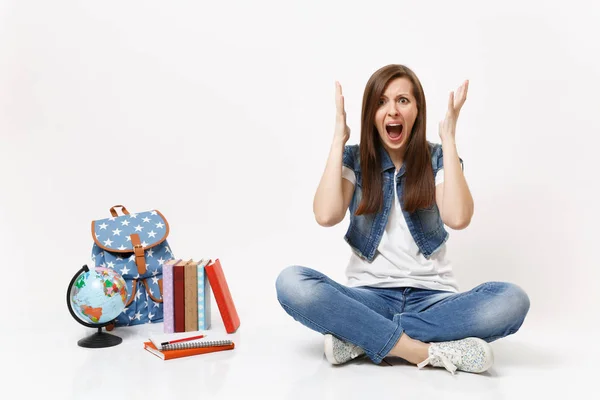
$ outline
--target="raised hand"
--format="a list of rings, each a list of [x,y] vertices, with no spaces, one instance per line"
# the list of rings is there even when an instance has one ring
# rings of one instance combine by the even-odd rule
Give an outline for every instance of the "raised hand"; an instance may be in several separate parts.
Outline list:
[[[344,98],[342,94],[342,89],[340,83],[336,81],[336,90],[335,94],[336,108],[336,120],[334,136],[334,141],[341,141],[344,145],[348,140],[350,136],[350,129],[346,123],[346,114],[344,106]]]
[[[468,91],[469,81],[467,80],[456,90],[456,98],[453,91],[449,94],[448,108],[444,120],[440,122],[439,129],[439,134],[442,141],[449,139],[454,140],[455,138],[455,132],[458,118],[461,110],[466,100]]]

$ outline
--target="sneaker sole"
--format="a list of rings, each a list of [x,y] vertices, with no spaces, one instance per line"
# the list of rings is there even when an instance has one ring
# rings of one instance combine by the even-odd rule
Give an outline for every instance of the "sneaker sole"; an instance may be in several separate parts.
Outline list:
[[[474,337],[471,338],[471,339],[481,343],[484,350],[486,354],[486,358],[489,362],[480,369],[481,370],[471,371],[472,372],[476,373],[480,373],[484,372],[489,369],[493,365],[494,361],[494,356],[491,347],[487,342],[482,339]]]
[[[334,365],[338,365],[339,364],[335,359],[333,355],[333,337],[331,334],[327,334],[323,336],[325,336],[324,345],[324,352],[327,359],[330,363]]]

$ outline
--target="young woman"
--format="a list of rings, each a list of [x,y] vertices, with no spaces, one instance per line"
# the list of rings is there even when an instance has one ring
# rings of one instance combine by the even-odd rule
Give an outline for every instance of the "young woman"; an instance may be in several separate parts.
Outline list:
[[[314,213],[318,224],[328,227],[338,224],[350,209],[350,224],[344,238],[353,250],[346,271],[347,285],[339,284],[318,271],[303,266],[291,266],[281,272],[276,283],[278,300],[287,313],[306,326],[325,335],[325,356],[333,364],[341,364],[364,354],[377,364],[389,356],[400,357],[421,368],[427,365],[444,367],[454,374],[456,370],[479,373],[488,370],[494,362],[490,342],[514,333],[520,328],[529,309],[529,298],[521,288],[511,283],[488,282],[461,293],[452,273],[452,265],[446,254],[447,228],[464,229],[469,225],[474,209],[473,200],[464,176],[455,141],[455,130],[459,114],[467,96],[468,80],[455,93],[450,93],[447,114],[439,126],[440,145],[426,141],[426,101],[421,83],[411,69],[401,65],[388,65],[375,72],[368,81],[363,96],[360,145],[346,145],[351,132],[347,125],[341,86],[336,82],[336,126],[328,160],[314,198]]]

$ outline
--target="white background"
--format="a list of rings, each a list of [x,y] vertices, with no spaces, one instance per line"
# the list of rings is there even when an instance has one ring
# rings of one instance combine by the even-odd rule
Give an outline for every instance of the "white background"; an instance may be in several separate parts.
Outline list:
[[[359,142],[362,94],[368,77],[378,68],[391,63],[405,64],[415,71],[424,86],[428,108],[428,139],[438,143],[437,123],[443,118],[449,93],[469,78],[469,94],[458,123],[457,144],[475,202],[475,215],[467,230],[452,232],[447,246],[462,290],[467,290],[485,281],[498,280],[519,284],[530,294],[531,311],[522,329],[571,329],[571,338],[587,337],[596,323],[599,296],[597,182],[600,88],[599,35],[600,7],[596,1],[546,2],[504,1],[498,4],[472,1],[437,2],[379,1],[364,2],[320,1],[68,1],[2,0],[0,6],[0,236],[3,279],[2,333],[30,339],[44,331],[52,338],[78,338],[89,332],[73,321],[64,305],[68,280],[84,263],[91,263],[91,220],[109,217],[109,207],[123,203],[134,213],[158,208],[170,222],[169,244],[179,258],[220,258],[240,313],[244,333],[261,331],[258,341],[268,342],[270,335],[308,331],[285,314],[277,302],[274,284],[279,271],[291,264],[311,266],[342,282],[350,250],[343,239],[348,219],[329,230],[316,225],[312,212],[312,200],[328,154],[334,127],[334,81],[343,85],[352,144]]]

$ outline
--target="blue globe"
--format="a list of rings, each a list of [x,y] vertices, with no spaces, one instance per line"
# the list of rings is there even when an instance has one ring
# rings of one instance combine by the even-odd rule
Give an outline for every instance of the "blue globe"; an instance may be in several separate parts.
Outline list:
[[[90,326],[97,327],[105,325],[115,319],[125,308],[127,297],[127,291],[126,284],[121,275],[110,268],[96,267],[90,270],[86,268],[81,270],[80,273],[73,278],[68,297],[69,304],[75,317],[86,326]]]

